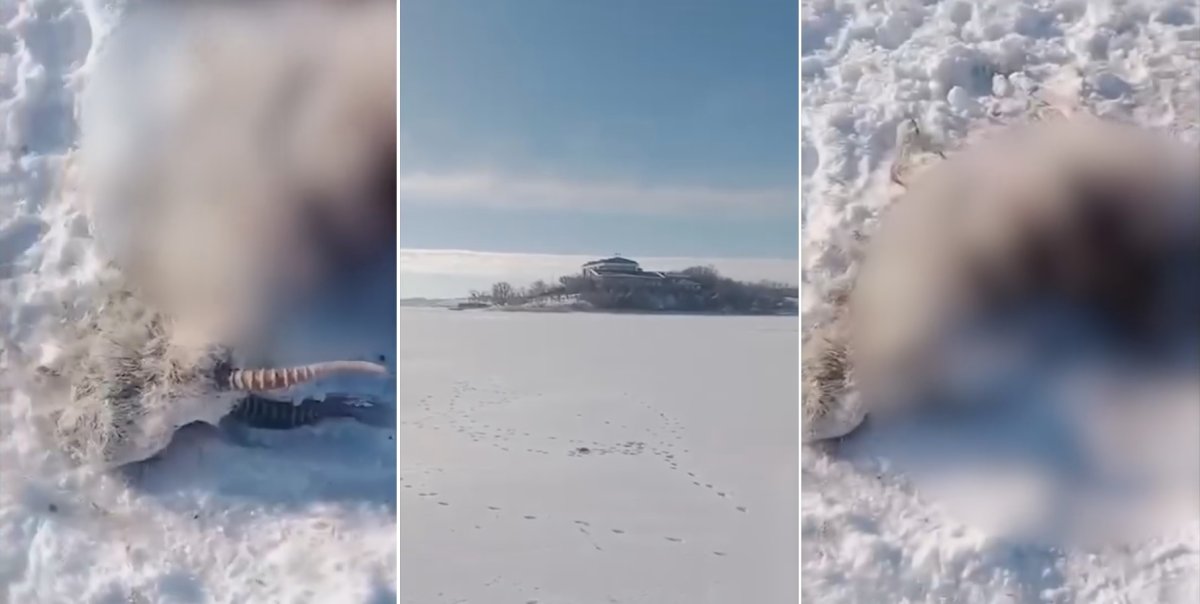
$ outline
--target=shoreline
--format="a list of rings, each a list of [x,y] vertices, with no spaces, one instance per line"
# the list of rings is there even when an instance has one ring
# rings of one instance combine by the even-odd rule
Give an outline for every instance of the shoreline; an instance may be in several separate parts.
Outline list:
[[[794,317],[799,318],[799,312],[791,312],[787,311],[755,313],[708,311],[624,309],[594,309],[555,307],[499,307],[477,308],[457,308],[453,306],[423,305],[410,305],[400,305],[400,308],[439,310],[446,310],[458,312],[488,312],[511,313],[550,314],[603,314],[626,315],[706,316],[721,317]]]

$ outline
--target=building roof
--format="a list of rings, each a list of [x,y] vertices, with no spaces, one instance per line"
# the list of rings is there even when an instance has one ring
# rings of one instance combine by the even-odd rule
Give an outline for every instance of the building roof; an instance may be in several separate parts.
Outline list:
[[[615,256],[613,257],[591,261],[584,264],[584,267],[601,264],[612,264],[616,263],[618,264],[637,265],[638,263],[630,259]]]

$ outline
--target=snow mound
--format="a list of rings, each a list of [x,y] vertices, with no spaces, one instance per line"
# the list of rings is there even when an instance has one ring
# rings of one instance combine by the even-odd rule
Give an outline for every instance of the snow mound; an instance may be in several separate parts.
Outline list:
[[[158,460],[111,474],[68,467],[35,426],[46,408],[59,403],[26,389],[27,363],[52,357],[66,343],[38,338],[42,322],[56,318],[64,306],[88,294],[106,265],[90,214],[93,188],[79,184],[86,180],[78,148],[85,121],[81,94],[98,78],[96,66],[124,22],[124,3],[98,0],[0,3],[0,240],[0,499],[0,602],[270,602],[293,601],[368,602],[395,601],[395,433],[342,420],[284,433],[251,433],[251,446],[234,445],[202,426],[181,430]],[[375,278],[354,281],[301,312],[283,317],[280,337],[268,340],[260,354],[285,365],[329,357],[382,360],[395,368],[394,265],[384,265]],[[156,95],[180,88],[163,83],[127,89],[125,113],[138,114],[162,101]],[[344,383],[326,385],[369,394],[394,405],[394,383]],[[142,48],[148,64],[169,59],[172,53]],[[316,36],[310,50],[320,58],[326,39]],[[169,146],[134,149],[146,153],[170,153]]]
[[[1016,363],[1008,375],[1012,400],[1023,401],[992,412],[930,413],[885,426],[868,421],[861,434],[838,445],[805,448],[802,454],[802,569],[805,600],[825,602],[1125,602],[1191,602],[1200,596],[1200,521],[1195,514],[1200,488],[1196,483],[1196,383],[1131,370],[1120,363],[1046,376],[1044,369]],[[961,1],[864,3],[816,0],[802,4],[802,196],[804,323],[811,326],[833,318],[832,298],[856,275],[860,236],[869,236],[891,196],[892,163],[903,148],[929,154],[962,146],[975,132],[1028,119],[1048,105],[1068,106],[1166,131],[1193,147],[1200,142],[1200,11],[1188,2]]]

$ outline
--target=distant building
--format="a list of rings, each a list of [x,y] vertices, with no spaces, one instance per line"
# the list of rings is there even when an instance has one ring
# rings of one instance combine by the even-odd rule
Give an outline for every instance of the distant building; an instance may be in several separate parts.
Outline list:
[[[614,257],[591,261],[584,264],[582,267],[584,274],[590,276],[601,276],[607,274],[619,274],[626,275],[643,273],[637,261],[617,256]]]
[[[587,277],[607,282],[662,286],[671,285],[684,287],[690,289],[700,289],[700,285],[680,273],[670,273],[643,270],[636,261],[618,256],[588,262],[582,265],[582,274]]]

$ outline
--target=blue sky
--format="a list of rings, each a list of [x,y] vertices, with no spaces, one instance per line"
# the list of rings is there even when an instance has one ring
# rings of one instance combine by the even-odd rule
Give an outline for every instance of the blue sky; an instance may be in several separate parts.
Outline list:
[[[797,3],[793,0],[652,0],[558,1],[406,0],[400,4],[400,241],[403,248],[560,255],[622,253],[628,256],[795,259],[798,238],[797,143]]]

